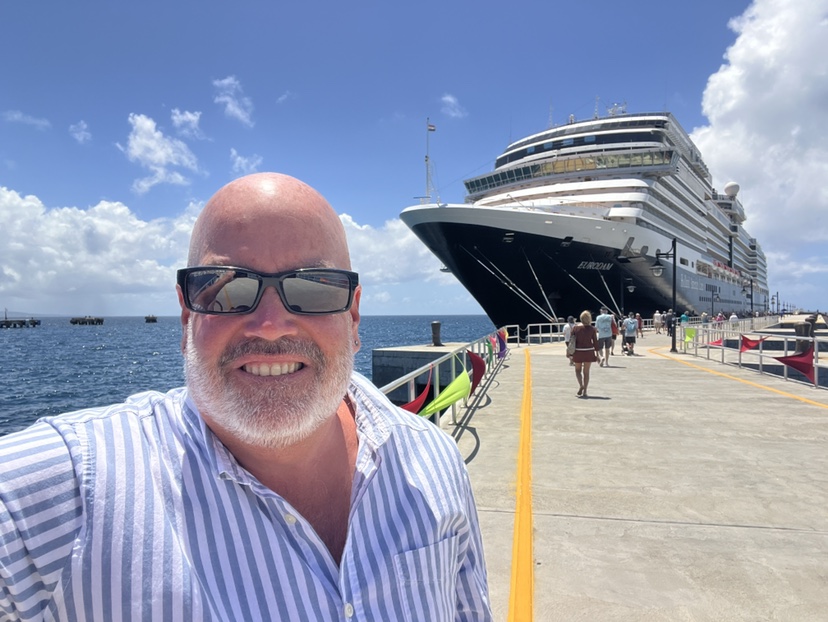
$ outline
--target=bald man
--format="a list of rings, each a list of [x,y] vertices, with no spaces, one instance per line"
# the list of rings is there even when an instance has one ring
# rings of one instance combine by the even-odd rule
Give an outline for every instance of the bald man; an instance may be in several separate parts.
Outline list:
[[[279,174],[257,174],[238,179],[219,190],[205,206],[193,229],[187,266],[177,274],[187,386],[164,393],[145,392],[112,407],[91,409],[41,420],[28,429],[0,440],[0,620],[491,620],[487,583],[476,510],[465,466],[452,440],[435,426],[396,407],[352,367],[358,344],[360,281],[351,268],[345,233],[338,216],[322,196],[301,181]]]

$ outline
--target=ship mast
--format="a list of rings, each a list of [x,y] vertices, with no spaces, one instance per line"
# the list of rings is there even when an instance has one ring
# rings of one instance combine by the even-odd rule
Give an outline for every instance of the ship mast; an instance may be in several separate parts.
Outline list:
[[[430,133],[436,131],[436,126],[430,123],[430,120],[427,116],[426,133],[426,153],[425,157],[426,179],[426,190],[423,199],[429,201],[431,200],[433,187],[431,177],[432,177],[431,166],[429,155],[429,145]]]

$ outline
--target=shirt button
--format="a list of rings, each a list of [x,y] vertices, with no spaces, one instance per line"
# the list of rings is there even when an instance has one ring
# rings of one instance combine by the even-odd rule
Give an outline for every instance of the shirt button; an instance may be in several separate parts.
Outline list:
[[[351,618],[354,614],[354,608],[351,603],[346,603],[344,607],[344,614],[347,618]]]
[[[285,514],[284,517],[285,521],[290,525],[296,524],[297,520],[297,519],[294,515],[290,514]]]

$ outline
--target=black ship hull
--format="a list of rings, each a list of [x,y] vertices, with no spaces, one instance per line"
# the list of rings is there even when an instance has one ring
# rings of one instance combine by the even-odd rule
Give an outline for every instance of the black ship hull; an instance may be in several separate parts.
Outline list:
[[[665,311],[672,306],[672,267],[669,263],[660,278],[653,274],[654,255],[629,255],[623,247],[580,242],[564,237],[556,237],[472,224],[431,220],[410,225],[415,233],[458,279],[480,305],[496,326],[517,325],[524,328],[528,325],[565,319],[569,315],[577,316],[584,310],[590,310],[594,315],[603,304],[616,313],[638,312],[649,319],[656,310]],[[725,294],[715,301],[701,278],[680,267],[677,271],[676,308],[679,313],[686,310],[696,314],[726,310],[744,313],[746,306],[744,297],[735,293]]]

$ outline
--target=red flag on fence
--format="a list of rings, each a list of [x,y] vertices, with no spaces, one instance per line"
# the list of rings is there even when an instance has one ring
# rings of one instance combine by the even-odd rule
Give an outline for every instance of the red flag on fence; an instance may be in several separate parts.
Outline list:
[[[412,413],[417,414],[422,407],[429,394],[433,367],[429,367],[429,373],[426,385],[420,395],[410,402],[400,407]]]
[[[743,352],[754,348],[769,337],[766,336],[761,338],[757,340],[751,339],[742,334],[741,339],[741,347],[740,351]]]
[[[466,350],[472,365],[472,380],[470,392],[470,395],[473,394],[480,381],[485,374],[486,364],[483,358],[469,350]]]
[[[720,347],[723,346],[723,340],[724,339],[720,338],[719,339],[709,342],[708,346],[716,346]]]
[[[814,366],[813,362],[814,348],[812,343],[808,350],[802,353],[790,356],[774,357],[777,360],[801,372],[813,383],[814,381]]]

